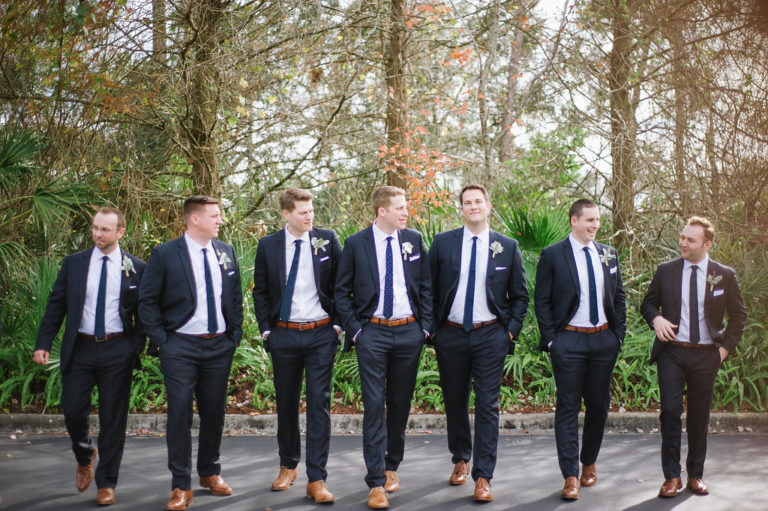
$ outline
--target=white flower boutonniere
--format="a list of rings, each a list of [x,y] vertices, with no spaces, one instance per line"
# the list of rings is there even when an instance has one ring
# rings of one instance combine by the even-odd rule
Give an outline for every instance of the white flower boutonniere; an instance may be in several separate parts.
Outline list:
[[[413,245],[409,242],[404,242],[406,243],[403,243],[401,248],[402,250],[403,260],[406,261],[408,260],[408,256],[412,253],[413,249]]]
[[[706,281],[710,286],[710,292],[714,292],[714,286],[718,284],[722,281],[722,275],[717,275],[716,272],[711,273],[713,274],[707,276]]]
[[[616,259],[616,255],[608,250],[604,248],[602,254],[599,256],[602,263],[607,266],[610,266],[610,262],[615,259]]]
[[[128,277],[130,272],[131,273],[136,273],[133,262],[132,261],[128,256],[124,254],[123,256],[121,269],[125,272],[125,276]]]
[[[502,253],[503,251],[503,246],[498,242],[500,241],[493,241],[495,242],[491,243],[489,247],[492,253],[492,258],[495,258],[496,255]]]
[[[225,252],[222,252],[218,250],[216,250],[216,254],[220,265],[225,270],[229,269],[228,268],[227,264],[232,263],[232,261]]]
[[[330,241],[322,238],[314,238],[314,236],[311,240],[311,244],[314,249],[314,255],[318,255],[318,250],[323,250],[321,251],[325,252],[325,247],[329,242]]]

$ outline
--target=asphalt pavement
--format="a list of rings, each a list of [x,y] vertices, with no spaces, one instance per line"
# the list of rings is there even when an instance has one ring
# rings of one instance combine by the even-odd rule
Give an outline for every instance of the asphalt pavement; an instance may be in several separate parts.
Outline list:
[[[696,496],[684,491],[672,500],[655,497],[662,481],[659,453],[660,435],[648,433],[606,434],[598,463],[598,485],[582,489],[579,501],[565,502],[558,497],[563,483],[557,464],[554,435],[550,432],[527,434],[504,434],[500,437],[498,462],[492,485],[494,503],[476,504],[471,500],[473,484],[454,487],[447,483],[452,467],[444,435],[412,434],[407,437],[405,459],[398,472],[402,489],[390,495],[391,509],[396,510],[663,510],[767,510],[768,502],[768,433],[711,433],[704,477],[710,488],[710,496]],[[306,475],[303,464],[299,465],[299,479],[289,491],[273,492],[268,489],[279,468],[275,438],[270,435],[227,435],[222,442],[222,475],[235,491],[231,497],[217,497],[196,487],[197,477],[193,477],[195,510],[253,510],[366,509],[367,489],[363,480],[365,469],[362,454],[362,438],[358,435],[333,435],[326,483],[336,497],[336,504],[319,506],[305,498]],[[95,484],[81,495],[74,486],[75,463],[66,434],[45,434],[0,437],[0,510],[81,510],[97,509]],[[170,475],[166,467],[165,437],[148,435],[128,437],[117,490],[117,502],[110,510],[163,510],[170,490]]]

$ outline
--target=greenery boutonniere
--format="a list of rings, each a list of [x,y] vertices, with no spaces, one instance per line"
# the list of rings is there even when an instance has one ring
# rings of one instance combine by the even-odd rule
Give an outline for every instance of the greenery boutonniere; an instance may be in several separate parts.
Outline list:
[[[503,246],[498,242],[500,241],[493,241],[495,242],[491,243],[489,247],[492,253],[492,258],[495,258],[496,255],[502,253],[503,251]]]
[[[401,248],[402,250],[403,260],[406,261],[408,260],[408,256],[412,253],[413,249],[413,245],[409,242],[404,242],[406,243],[403,243]]]
[[[710,286],[710,292],[713,292],[715,285],[719,284],[722,280],[722,275],[717,275],[716,272],[711,273],[713,274],[707,276],[706,281]]]
[[[601,253],[599,257],[602,263],[607,266],[610,266],[610,262],[615,259],[616,259],[616,255],[608,250],[609,249],[603,249],[602,255]]]
[[[224,270],[228,269],[227,263],[232,263],[232,261],[225,252],[222,252],[218,250],[216,250],[216,254],[220,265],[221,265]]]
[[[323,250],[321,251],[325,252],[325,247],[329,242],[330,241],[322,238],[317,238],[313,237],[311,240],[311,245],[313,246],[314,250],[314,255],[318,255],[318,250]]]
[[[124,254],[123,256],[121,269],[125,272],[125,276],[128,277],[130,272],[131,273],[136,273],[135,270],[134,265],[132,261],[128,256]]]

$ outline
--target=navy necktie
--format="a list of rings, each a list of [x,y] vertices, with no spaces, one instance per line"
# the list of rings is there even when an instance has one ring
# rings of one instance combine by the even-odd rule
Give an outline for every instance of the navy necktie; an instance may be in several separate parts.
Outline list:
[[[280,317],[281,321],[289,321],[292,303],[292,299],[294,292],[299,264],[302,240],[298,239],[294,241],[295,245],[294,253],[285,289],[283,295],[281,304]]]
[[[204,270],[206,293],[208,324],[208,330],[209,334],[216,334],[218,330],[217,318],[215,306],[214,289],[211,271],[207,257],[207,248],[202,249],[203,254]]]
[[[700,337],[698,307],[697,276],[698,265],[692,265],[691,270],[689,290],[689,320],[690,324],[689,341],[695,344],[700,342]]]
[[[478,237],[473,235],[470,260],[468,274],[467,286],[466,290],[464,311],[463,328],[468,332],[472,329],[473,323],[473,312],[476,270],[476,249]]]
[[[584,247],[584,251],[586,256],[589,284],[589,296],[590,322],[595,326],[599,321],[599,317],[597,301],[597,295],[595,275],[591,259],[589,247]]]
[[[394,295],[393,286],[393,256],[391,244],[393,237],[391,236],[386,237],[387,243],[385,258],[386,262],[386,266],[384,292],[383,314],[386,319],[392,318],[393,312],[393,299]]]
[[[97,296],[95,316],[94,335],[97,339],[102,339],[106,336],[105,321],[106,289],[107,279],[107,264],[108,256],[103,256],[101,261],[103,261],[101,270]]]

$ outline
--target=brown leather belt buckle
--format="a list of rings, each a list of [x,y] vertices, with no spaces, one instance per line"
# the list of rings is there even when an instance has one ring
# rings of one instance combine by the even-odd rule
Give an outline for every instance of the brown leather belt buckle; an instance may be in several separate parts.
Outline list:
[[[572,331],[580,333],[586,333],[590,334],[600,332],[608,329],[609,327],[608,323],[603,324],[603,325],[595,327],[582,327],[567,325],[564,328],[564,330]]]
[[[383,318],[373,317],[370,320],[370,322],[384,326],[388,326],[392,327],[397,326],[401,326],[415,321],[415,317],[413,315],[406,318],[392,320]]]
[[[301,331],[310,330],[328,324],[332,320],[328,317],[317,321],[301,323],[302,322],[293,322],[277,321],[276,326],[283,328],[295,329]]]
[[[99,338],[94,335],[86,334],[82,333],[78,333],[76,337],[80,339],[92,342],[96,342],[99,343],[104,342],[124,336],[124,332],[115,332],[107,334],[103,337]]]

